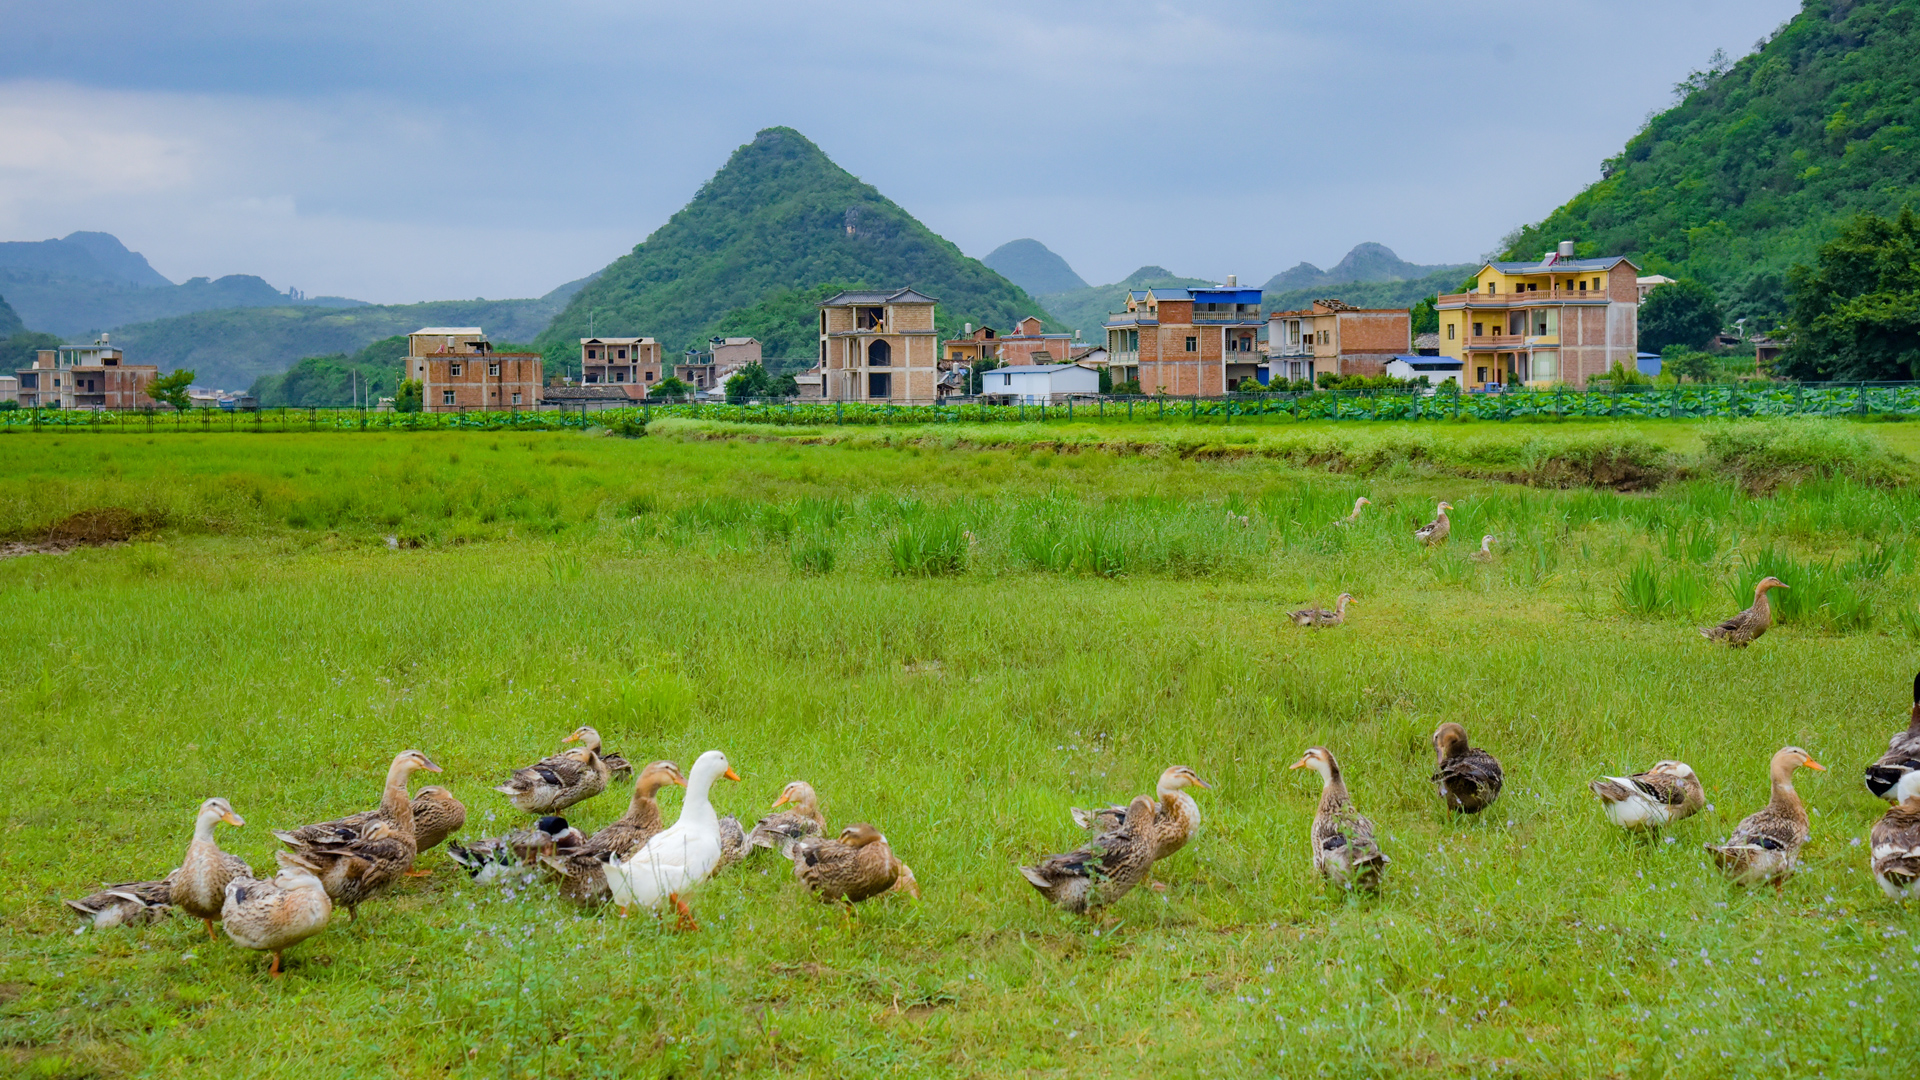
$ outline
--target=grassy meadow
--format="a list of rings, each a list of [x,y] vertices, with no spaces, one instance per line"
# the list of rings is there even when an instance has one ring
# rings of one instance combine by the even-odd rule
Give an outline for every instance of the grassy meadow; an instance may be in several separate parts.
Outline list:
[[[640,439],[573,433],[102,435],[44,432],[0,437],[0,542],[36,543],[81,512],[112,507],[135,533],[130,542],[0,559],[0,770],[0,1068],[44,1077],[1179,1076],[1850,1076],[1896,1072],[1915,1054],[1920,916],[1885,899],[1867,872],[1865,833],[1882,811],[1859,777],[1905,720],[1920,641],[1919,424],[1797,421],[1389,425],[1064,425],[813,430],[659,421]],[[279,829],[372,806],[393,753],[423,748],[469,808],[469,839],[524,822],[491,786],[584,722],[635,762],[723,749],[745,781],[715,789],[716,805],[751,823],[792,778],[814,783],[830,822],[872,821],[914,868],[925,898],[869,901],[852,921],[807,898],[770,853],[726,872],[694,897],[700,932],[568,906],[541,883],[476,888],[445,857],[289,954],[285,978],[182,915],[152,927],[82,932],[59,900],[176,866],[201,799],[222,794],[249,823],[220,841],[264,869]],[[1175,762],[1208,778],[1202,834],[1098,924],[1047,908],[1013,866],[1078,844],[1067,809],[1142,793]],[[1700,850],[1767,799],[1767,757],[1792,742],[1832,768],[1796,778],[1814,823],[1801,872],[1779,893],[1729,888]],[[1331,747],[1393,862],[1377,899],[1331,893],[1313,877],[1307,838],[1319,782],[1287,767],[1311,744]],[[1694,765],[1714,807],[1648,843],[1612,831],[1584,782],[1671,757]],[[1430,732],[1451,719],[1506,764],[1505,794],[1478,819],[1451,819],[1432,792]],[[1746,606],[1753,580],[1783,577],[1776,629],[1745,652],[1711,647],[1693,629]],[[1300,631],[1283,612],[1347,591],[1358,599],[1344,628]],[[1453,543],[1425,552],[1409,536],[1443,497],[1455,505]],[[613,790],[567,815],[588,830],[622,813],[627,793]],[[1329,527],[1363,493],[1374,503],[1358,527]],[[1484,532],[1499,538],[1492,564],[1466,558]]]

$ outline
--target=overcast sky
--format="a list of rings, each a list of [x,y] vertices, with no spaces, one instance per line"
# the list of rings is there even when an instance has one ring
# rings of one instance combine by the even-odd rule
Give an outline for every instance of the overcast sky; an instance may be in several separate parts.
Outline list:
[[[1426,0],[1180,4],[969,0],[963,3],[697,3],[200,0],[0,0],[0,239],[38,240],[82,229],[113,232],[171,279],[254,272],[275,285],[382,302],[536,295],[606,264],[656,229],[758,128],[788,124],[972,256],[1029,235],[1063,255],[1090,283],[1110,282],[1149,262],[1189,275],[1257,282],[1302,260],[1328,267],[1358,241],[1381,241],[1412,262],[1468,261],[1571,196],[1717,47],[1737,57],[1798,10],[1794,0],[1607,0],[1472,6]]]

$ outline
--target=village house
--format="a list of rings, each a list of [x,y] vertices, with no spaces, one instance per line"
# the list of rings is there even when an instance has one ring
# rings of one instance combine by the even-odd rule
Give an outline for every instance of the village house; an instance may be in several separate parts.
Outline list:
[[[942,356],[941,370],[947,370],[956,366],[971,368],[984,359],[999,360],[999,335],[994,328],[983,325],[976,329],[972,323],[966,323],[961,337],[941,342]]]
[[[1116,382],[1137,378],[1146,393],[1212,396],[1223,394],[1242,378],[1256,376],[1260,363],[1257,340],[1260,321],[1261,289],[1240,287],[1231,275],[1226,286],[1189,289],[1153,288],[1129,291],[1124,312],[1110,313],[1105,323],[1109,367]]]
[[[542,358],[540,353],[496,353],[480,327],[426,327],[408,335],[407,377],[422,383],[424,410],[434,412],[508,410],[539,405],[542,392]]]
[[[643,398],[650,386],[662,380],[662,362],[660,344],[650,337],[579,338],[581,350],[581,386],[612,386],[621,388],[625,396],[634,399]]]
[[[1407,309],[1362,309],[1336,299],[1314,300],[1308,309],[1269,313],[1267,327],[1268,381],[1314,379],[1320,374],[1373,376],[1383,374],[1392,358],[1411,352],[1411,321]]]
[[[753,337],[710,338],[708,350],[688,350],[681,362],[675,365],[674,376],[700,390],[710,390],[722,388],[730,377],[746,366],[762,363],[762,344]]]
[[[1044,332],[1042,320],[1035,316],[1028,316],[1016,322],[1013,333],[999,336],[994,342],[996,349],[991,356],[1003,365],[1057,364],[1066,361],[1073,346],[1072,334]]]
[[[898,290],[844,291],[819,304],[819,362],[822,368],[824,398],[833,401],[929,402],[935,400],[939,341],[934,321],[937,300],[907,287]]]
[[[982,397],[1002,403],[1059,404],[1073,397],[1093,397],[1099,394],[1099,372],[1093,368],[1075,364],[1039,365],[1020,364],[1001,367],[984,373],[981,377]]]
[[[1561,383],[1583,388],[1589,378],[1606,373],[1615,361],[1632,368],[1637,360],[1638,267],[1624,257],[1577,259],[1570,240],[1536,262],[1486,263],[1474,279],[1476,288],[1469,293],[1440,295],[1437,302],[1442,354],[1462,361],[1467,386],[1478,388],[1515,384],[1546,386]]]
[[[94,344],[85,346],[62,345],[52,349],[39,349],[32,367],[16,370],[16,400],[25,408],[102,409],[141,409],[157,405],[144,391],[160,375],[157,365],[128,365],[121,350],[111,345],[109,335],[103,334]]]

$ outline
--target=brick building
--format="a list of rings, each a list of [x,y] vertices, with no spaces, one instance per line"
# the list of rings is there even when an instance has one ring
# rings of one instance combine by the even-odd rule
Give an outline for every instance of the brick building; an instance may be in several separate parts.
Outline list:
[[[86,346],[63,346],[38,351],[33,366],[15,371],[15,395],[22,408],[137,409],[154,408],[156,404],[144,391],[160,374],[155,365],[128,365],[121,350],[110,345],[108,335],[103,335],[94,344]]]
[[[1179,395],[1217,396],[1226,392],[1242,378],[1256,377],[1261,360],[1257,344],[1262,292],[1256,288],[1240,288],[1231,276],[1226,286],[1189,289],[1153,288],[1129,292],[1124,312],[1110,313],[1105,324],[1110,367],[1115,383],[1138,377],[1143,392]]]
[[[581,385],[586,386],[613,386],[623,388],[625,395],[634,399],[643,398],[649,387],[663,378],[663,371],[660,345],[655,339],[644,337],[581,338]]]
[[[835,401],[931,402],[935,400],[939,341],[934,323],[937,300],[908,287],[895,290],[841,292],[819,304],[819,361],[822,367],[824,399]]]
[[[1572,242],[1564,242],[1537,262],[1487,263],[1475,277],[1476,291],[1438,297],[1441,354],[1463,361],[1463,379],[1470,388],[1516,383],[1537,386],[1564,383],[1583,388],[1589,378],[1606,373],[1616,360],[1631,370],[1637,362],[1638,267],[1625,257],[1575,259]]]
[[[704,351],[690,349],[674,367],[674,377],[699,389],[722,388],[730,377],[746,366],[763,363],[763,346],[757,339],[750,337],[709,338],[709,348]]]
[[[1267,325],[1267,381],[1313,379],[1320,374],[1347,375],[1380,375],[1396,356],[1411,353],[1411,321],[1407,309],[1361,309],[1335,299],[1314,300],[1308,309],[1269,313]]]
[[[510,410],[538,405],[542,398],[542,358],[540,353],[496,353],[480,327],[427,327],[408,335],[407,376],[423,383],[423,408],[431,412]]]
[[[1045,333],[1043,321],[1038,316],[1028,316],[1016,322],[1013,333],[1002,335],[985,326],[965,337],[942,342],[942,350],[946,360],[967,362],[983,358],[990,358],[1005,366],[1059,363],[1067,360],[1074,346],[1071,333]]]

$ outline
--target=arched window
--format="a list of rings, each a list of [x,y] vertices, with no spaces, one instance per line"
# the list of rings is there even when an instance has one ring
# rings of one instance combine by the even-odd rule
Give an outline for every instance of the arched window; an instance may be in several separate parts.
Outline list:
[[[889,343],[884,340],[875,340],[868,346],[867,353],[868,366],[890,366],[891,360],[891,349]]]

